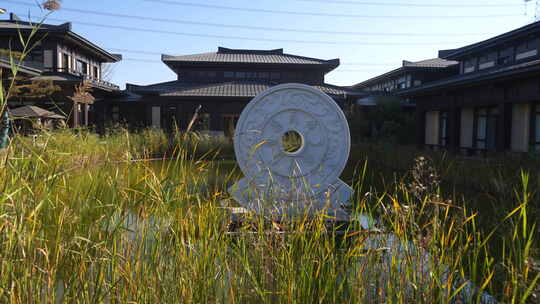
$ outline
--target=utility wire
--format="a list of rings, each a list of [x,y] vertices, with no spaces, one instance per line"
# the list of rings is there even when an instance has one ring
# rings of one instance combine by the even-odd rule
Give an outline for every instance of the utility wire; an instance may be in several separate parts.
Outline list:
[[[284,39],[262,38],[258,37],[219,35],[207,34],[202,34],[187,32],[179,32],[145,28],[140,28],[129,26],[123,26],[76,21],[71,23],[80,25],[110,29],[118,29],[133,32],[144,32],[149,33],[173,35],[191,37],[238,40],[248,41],[269,42],[290,43],[328,45],[354,45],[359,47],[366,46],[423,46],[442,45],[459,44],[462,42],[454,42],[450,41],[440,42],[379,42],[353,41],[338,41],[316,40],[304,40]],[[47,18],[47,20],[62,22],[72,22],[68,20],[53,18]]]
[[[511,17],[522,16],[522,14],[503,14],[481,15],[419,15],[415,16],[409,15],[373,15],[351,14],[342,14],[307,12],[303,12],[278,10],[238,7],[196,3],[190,2],[166,0],[144,0],[142,1],[164,4],[191,7],[226,10],[239,11],[255,13],[280,14],[285,15],[294,15],[307,16],[326,17],[349,18],[362,18],[366,19],[383,18],[415,19],[463,19],[472,18],[476,19],[481,18],[492,18]]]
[[[246,29],[251,30],[275,32],[291,32],[298,33],[321,34],[341,35],[362,36],[402,36],[411,37],[415,36],[422,37],[431,37],[435,36],[439,37],[444,36],[454,36],[458,37],[467,36],[476,36],[489,35],[491,34],[475,33],[411,33],[401,32],[397,33],[379,32],[342,31],[315,30],[277,27],[268,27],[248,25],[229,24],[204,22],[174,19],[152,17],[137,15],[122,14],[91,10],[76,9],[72,8],[64,7],[61,9],[65,11],[91,15],[130,19],[139,21],[144,20],[148,21],[178,24],[183,24],[212,27],[223,28]],[[14,0],[3,0],[6,2],[24,6],[35,7],[35,4]]]
[[[521,7],[521,4],[495,4],[491,3],[479,4],[435,4],[415,3],[393,2],[368,2],[362,1],[340,0],[294,0],[300,2],[315,2],[331,4],[359,5],[362,6],[381,6],[404,7],[422,7],[445,8],[493,8],[516,7]]]

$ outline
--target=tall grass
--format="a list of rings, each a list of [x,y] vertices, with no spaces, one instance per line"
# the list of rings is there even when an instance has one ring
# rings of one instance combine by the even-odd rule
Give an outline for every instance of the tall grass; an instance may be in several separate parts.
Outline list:
[[[64,131],[44,135],[34,143],[23,137],[15,137],[0,173],[2,184],[0,188],[0,302],[20,303],[99,302],[226,303],[441,303],[477,302],[485,291],[504,303],[534,303],[538,301],[538,256],[537,219],[530,217],[530,211],[538,203],[532,200],[534,190],[525,172],[518,188],[513,189],[513,207],[502,216],[493,213],[494,228],[480,226],[477,220],[483,211],[469,211],[466,201],[450,201],[444,197],[427,161],[417,166],[415,178],[409,179],[399,176],[385,187],[366,184],[371,169],[369,162],[358,168],[354,184],[356,195],[354,213],[371,214],[382,232],[365,232],[355,223],[341,236],[321,218],[280,225],[284,233],[268,233],[272,228],[256,217],[236,235],[226,234],[230,216],[220,206],[229,198],[225,189],[238,178],[238,173],[212,158],[214,150],[193,152],[199,139],[176,139],[172,149],[167,146],[171,141],[155,131],[138,134],[116,132],[106,137]],[[155,163],[129,160],[155,155],[158,151],[174,151],[171,161]]]

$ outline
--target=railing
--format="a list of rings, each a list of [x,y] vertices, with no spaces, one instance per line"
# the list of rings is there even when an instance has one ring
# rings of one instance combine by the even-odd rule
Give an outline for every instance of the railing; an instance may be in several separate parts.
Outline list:
[[[100,79],[93,76],[89,75],[86,74],[73,69],[67,68],[57,68],[52,71],[63,73],[66,73],[77,76],[82,78],[83,80],[88,81],[93,85],[104,88],[113,89],[119,89],[119,86],[115,84]]]
[[[84,80],[90,81],[93,84],[102,87],[110,88],[115,89],[119,89],[119,86],[110,82],[99,79],[96,78],[88,75],[83,75]]]
[[[15,57],[14,62],[17,66],[19,64],[24,67],[30,68],[42,71],[43,70],[44,70],[43,64],[42,62],[27,60],[25,60],[21,62],[17,59]],[[2,55],[1,57],[0,55],[0,60],[2,60],[5,62],[10,63],[10,57],[8,56]]]

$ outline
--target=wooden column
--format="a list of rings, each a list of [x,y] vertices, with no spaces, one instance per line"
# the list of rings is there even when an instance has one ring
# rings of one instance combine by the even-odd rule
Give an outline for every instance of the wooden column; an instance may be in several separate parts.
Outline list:
[[[507,150],[510,146],[511,133],[512,123],[512,103],[507,103],[502,102],[498,104],[498,112],[497,129],[496,148],[498,152],[503,152]]]
[[[217,112],[212,112],[210,116],[210,130],[213,131],[220,131],[222,130],[221,121],[221,113]]]
[[[71,113],[72,123],[72,127],[75,128],[79,126],[79,119],[78,104],[77,102],[73,102],[72,105]]]
[[[416,128],[416,142],[417,146],[419,149],[423,149],[425,145],[425,110],[421,107],[418,104],[415,112]]]
[[[84,115],[84,120],[83,124],[84,126],[88,126],[89,124],[89,110],[88,112],[89,105],[87,104],[83,104],[82,107],[83,107]]]
[[[458,153],[460,149],[460,119],[461,109],[453,105],[449,111],[449,145],[448,149]]]

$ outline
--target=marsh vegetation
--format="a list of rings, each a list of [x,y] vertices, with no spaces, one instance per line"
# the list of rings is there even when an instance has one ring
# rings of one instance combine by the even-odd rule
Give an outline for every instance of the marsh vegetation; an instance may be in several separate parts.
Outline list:
[[[229,197],[225,190],[241,176],[231,153],[230,142],[203,137],[176,137],[173,141],[159,131],[149,130],[136,134],[117,129],[102,137],[86,132],[61,131],[43,134],[35,141],[18,135],[2,154],[0,198],[0,302],[21,303],[64,302],[98,303],[102,302],[223,303],[452,303],[461,297],[469,279],[475,287],[467,296],[474,302],[483,291],[506,303],[534,303],[539,300],[538,183],[538,172],[520,171],[521,166],[483,164],[475,167],[442,154],[429,155],[415,162],[416,152],[401,152],[400,163],[392,162],[392,152],[384,147],[355,148],[344,178],[355,187],[354,214],[370,214],[383,233],[426,250],[428,256],[410,254],[395,259],[382,244],[378,250],[365,249],[370,236],[357,225],[351,225],[343,237],[334,237],[324,217],[285,224],[279,230],[292,233],[271,234],[273,227],[254,217],[251,226],[240,229],[249,233],[227,236],[228,214],[220,207]],[[431,266],[430,276],[418,275],[419,263],[427,263]],[[463,188],[462,175],[467,175],[470,191]],[[143,161],[165,155],[167,160]]]

